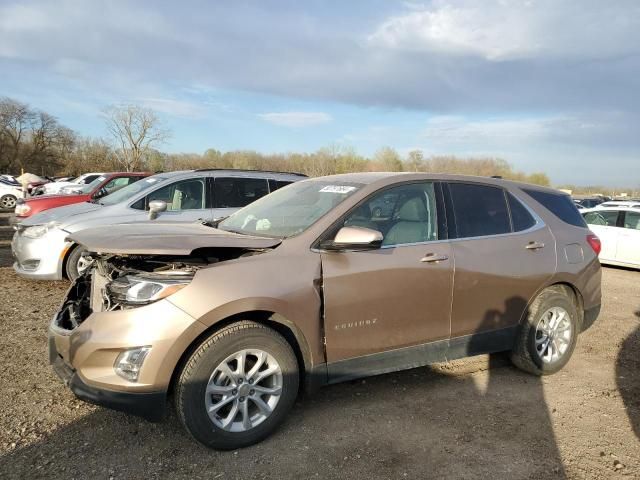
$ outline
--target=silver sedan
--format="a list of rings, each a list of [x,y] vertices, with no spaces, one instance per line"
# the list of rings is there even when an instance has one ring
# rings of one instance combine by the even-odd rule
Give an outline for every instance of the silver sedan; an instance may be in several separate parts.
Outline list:
[[[282,186],[306,178],[302,175],[254,171],[224,170],[207,170],[164,173],[145,178],[105,197],[94,203],[89,202],[59,207],[36,214],[16,226],[11,248],[15,259],[13,267],[17,274],[25,278],[47,280],[74,279],[88,266],[81,247],[68,240],[68,235],[90,227],[152,221],[159,216],[165,221],[176,222],[212,221],[229,215],[238,209]]]

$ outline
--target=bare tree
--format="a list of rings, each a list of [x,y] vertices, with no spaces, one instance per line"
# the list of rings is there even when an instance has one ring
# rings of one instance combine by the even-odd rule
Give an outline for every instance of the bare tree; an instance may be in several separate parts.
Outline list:
[[[6,97],[0,100],[0,166],[4,169],[14,168],[20,163],[21,149],[25,140],[25,137],[30,129],[35,118],[34,114],[27,105]]]
[[[422,151],[418,149],[409,152],[407,158],[407,164],[410,171],[416,172],[421,171],[424,165],[424,155]]]
[[[140,169],[148,156],[155,147],[168,139],[170,133],[163,128],[157,115],[151,110],[134,105],[108,107],[104,112],[104,116],[107,129],[115,144],[114,153],[118,164],[126,171],[134,171]]]

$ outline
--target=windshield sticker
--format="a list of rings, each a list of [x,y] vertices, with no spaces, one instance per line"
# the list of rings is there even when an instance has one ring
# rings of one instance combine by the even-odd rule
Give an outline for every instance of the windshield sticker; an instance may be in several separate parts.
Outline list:
[[[319,190],[319,192],[328,193],[333,193],[344,194],[349,193],[357,189],[353,186],[335,185],[328,185]]]

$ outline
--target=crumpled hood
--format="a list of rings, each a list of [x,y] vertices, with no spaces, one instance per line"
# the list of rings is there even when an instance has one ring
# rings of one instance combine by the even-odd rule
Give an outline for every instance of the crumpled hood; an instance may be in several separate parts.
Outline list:
[[[25,226],[38,225],[47,223],[52,221],[71,220],[71,217],[100,209],[105,207],[95,203],[83,202],[57,207],[39,212],[19,222]]]
[[[257,249],[275,247],[281,243],[281,239],[244,235],[220,230],[197,223],[160,222],[146,224],[142,223],[120,224],[84,229],[69,235],[69,239],[84,246],[91,252],[127,255],[189,255],[194,250],[201,248],[223,247]]]

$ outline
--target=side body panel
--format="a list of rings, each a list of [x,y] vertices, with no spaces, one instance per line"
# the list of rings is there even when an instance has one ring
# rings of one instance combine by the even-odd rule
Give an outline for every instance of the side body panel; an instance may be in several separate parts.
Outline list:
[[[477,334],[517,326],[530,301],[538,291],[553,275],[556,269],[556,251],[554,238],[547,226],[541,226],[528,232],[499,235],[481,238],[451,240],[456,264],[454,283],[451,338]],[[545,246],[538,249],[528,249],[527,246],[533,242]]]
[[[453,282],[453,259],[450,245],[446,240],[413,245],[405,245],[369,251],[322,253],[327,361],[332,362],[449,338],[451,294]],[[429,254],[439,255],[448,258],[444,261],[431,263],[420,261]]]

